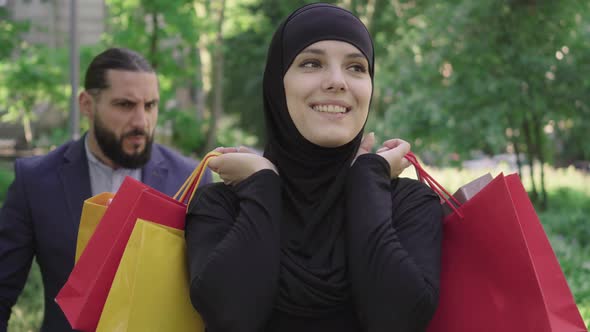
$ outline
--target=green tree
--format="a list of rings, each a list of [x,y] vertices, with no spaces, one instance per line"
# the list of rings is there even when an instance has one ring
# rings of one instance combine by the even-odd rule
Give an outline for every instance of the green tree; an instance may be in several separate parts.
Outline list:
[[[0,61],[10,58],[14,50],[17,49],[20,43],[20,38],[15,38],[15,37],[28,30],[29,26],[28,22],[17,22],[12,20],[6,7],[0,7],[0,45],[2,45],[2,48],[0,48]]]
[[[587,104],[585,76],[580,75],[581,59],[587,58],[590,53],[584,38],[587,33],[589,7],[586,2],[571,0],[567,4],[548,1],[451,1],[443,3],[427,3],[405,7],[400,4],[401,10],[387,13],[380,11],[376,23],[377,30],[385,23],[391,27],[388,35],[382,30],[375,31],[376,41],[378,51],[379,62],[377,84],[387,87],[377,93],[377,120],[373,127],[383,136],[399,135],[411,139],[419,149],[426,147],[439,156],[450,155],[455,152],[464,157],[477,150],[492,154],[510,151],[524,154],[530,166],[536,159],[542,164],[555,162],[557,134],[566,137],[552,128],[562,123],[589,123],[581,111]],[[545,204],[544,171],[541,167],[540,184],[533,187],[533,196]],[[565,128],[571,140],[573,131]]]
[[[67,65],[67,59],[62,52],[44,47],[43,46],[28,46],[20,49],[17,55],[10,59],[0,62],[0,107],[1,113],[0,120],[6,122],[21,123],[24,129],[27,144],[31,146],[34,138],[33,123],[37,116],[36,110],[41,111],[51,108],[61,108],[65,110],[69,93],[69,88],[67,84],[67,72],[62,71]]]

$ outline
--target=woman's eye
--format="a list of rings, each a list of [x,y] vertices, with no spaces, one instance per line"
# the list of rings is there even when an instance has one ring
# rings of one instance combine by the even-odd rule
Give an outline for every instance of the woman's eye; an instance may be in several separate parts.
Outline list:
[[[318,68],[321,66],[319,62],[320,61],[311,60],[307,60],[309,61],[303,61],[300,65],[300,67],[305,68]]]
[[[349,67],[349,69],[355,72],[365,73],[367,70],[365,66],[360,64],[354,64]]]

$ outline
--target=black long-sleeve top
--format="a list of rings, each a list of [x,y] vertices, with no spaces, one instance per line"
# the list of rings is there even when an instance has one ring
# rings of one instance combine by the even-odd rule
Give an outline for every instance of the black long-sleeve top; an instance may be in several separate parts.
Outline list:
[[[187,217],[186,234],[190,274],[190,293],[193,304],[203,317],[209,332],[243,332],[336,331],[405,332],[424,331],[435,310],[438,299],[440,256],[442,236],[442,214],[439,200],[432,190],[417,181],[401,178],[390,180],[388,163],[377,154],[366,154],[358,158],[349,172],[346,189],[346,215],[345,228],[348,258],[348,275],[351,283],[352,301],[345,312],[325,317],[295,317],[273,308],[279,280],[280,260],[281,178],[271,170],[260,170],[233,188],[220,183],[200,188],[190,205]]]

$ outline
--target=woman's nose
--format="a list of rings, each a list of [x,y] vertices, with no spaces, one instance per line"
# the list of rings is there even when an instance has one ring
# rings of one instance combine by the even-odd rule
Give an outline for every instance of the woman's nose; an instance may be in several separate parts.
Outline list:
[[[330,69],[326,71],[326,72],[322,86],[323,89],[327,91],[345,91],[347,88],[346,79],[345,81],[344,73],[339,69]]]

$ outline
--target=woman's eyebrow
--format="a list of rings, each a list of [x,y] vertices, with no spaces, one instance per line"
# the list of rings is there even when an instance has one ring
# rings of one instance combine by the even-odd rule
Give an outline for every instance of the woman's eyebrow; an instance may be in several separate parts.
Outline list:
[[[326,53],[323,49],[313,48],[309,48],[300,52],[300,54],[308,53],[312,54],[321,55],[325,55]],[[363,54],[359,52],[355,52],[346,55],[347,58],[365,58],[364,54]]]
[[[356,53],[351,53],[346,55],[347,58],[365,58],[365,57],[362,53],[354,52]]]
[[[316,48],[307,48],[300,52],[300,54],[307,53],[322,55],[326,54],[326,52],[324,50]]]

